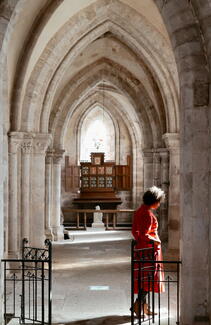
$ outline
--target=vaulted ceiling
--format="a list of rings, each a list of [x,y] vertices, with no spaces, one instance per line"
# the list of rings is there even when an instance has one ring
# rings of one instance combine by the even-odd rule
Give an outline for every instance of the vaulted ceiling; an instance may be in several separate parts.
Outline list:
[[[103,105],[109,107],[108,102],[113,101],[117,116],[122,119],[127,118],[127,122],[134,131],[136,137],[143,137],[143,147],[162,147],[162,135],[167,132],[178,132],[179,128],[178,109],[179,86],[176,66],[169,38],[158,9],[152,0],[141,1],[137,0],[80,0],[76,1],[62,0],[57,1],[43,0],[20,0],[15,9],[13,24],[9,30],[4,46],[5,52],[5,59],[8,69],[8,91],[12,99],[10,125],[7,127],[14,131],[52,133],[55,146],[62,147],[66,131],[76,108],[82,117],[84,111],[101,100],[103,91],[105,100]]]

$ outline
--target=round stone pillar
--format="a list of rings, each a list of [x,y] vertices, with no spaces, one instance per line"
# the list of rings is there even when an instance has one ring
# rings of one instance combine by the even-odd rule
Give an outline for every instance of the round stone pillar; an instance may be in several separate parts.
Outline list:
[[[44,245],[45,235],[45,162],[46,150],[49,144],[51,137],[47,134],[36,134],[33,140],[33,150],[32,175],[31,186],[32,190],[31,201],[31,218],[30,227],[30,244],[36,247],[41,247]]]
[[[169,151],[169,181],[170,183],[169,188],[169,192],[168,205],[169,203],[168,212],[168,253],[169,257],[175,258],[179,258],[180,240],[180,211],[179,207],[180,187],[179,176],[180,178],[180,168],[179,145],[179,134],[175,133],[168,133],[164,134],[163,138],[165,142],[166,146]]]
[[[158,152],[154,152],[153,155],[153,183],[154,185],[159,187],[160,185],[161,169],[161,162],[160,153]]]
[[[161,161],[161,187],[165,193],[165,199],[162,203],[160,207],[160,216],[161,214],[159,226],[162,240],[167,241],[168,237],[168,209],[169,189],[169,153],[167,150],[163,149],[160,153]]]
[[[53,152],[49,150],[50,151],[47,151],[45,162],[46,163],[45,174],[45,233],[47,238],[51,240],[53,239],[53,235],[51,227],[51,223],[52,199],[52,194],[51,196],[52,190],[52,170],[53,156]]]
[[[145,191],[150,187],[153,185],[153,152],[150,150],[145,150],[143,151],[144,163],[144,191]]]
[[[63,230],[63,226],[61,224],[61,164],[63,156],[63,155],[65,151],[57,149],[58,150],[54,150],[53,154],[53,158],[52,179],[52,191],[53,195],[52,202],[52,214],[51,225],[53,233],[54,240],[60,240],[64,238]]]
[[[33,139],[24,139],[21,144],[21,150],[22,154],[21,159],[21,226],[22,224],[21,231],[21,239],[25,238],[29,239],[30,233],[30,196],[31,192],[30,185],[30,173],[31,167],[30,169],[31,158],[33,150]]]
[[[9,139],[9,194],[8,217],[8,255],[10,258],[14,258],[18,256],[18,202],[17,198],[18,184],[18,151],[20,143],[15,139],[10,136]]]

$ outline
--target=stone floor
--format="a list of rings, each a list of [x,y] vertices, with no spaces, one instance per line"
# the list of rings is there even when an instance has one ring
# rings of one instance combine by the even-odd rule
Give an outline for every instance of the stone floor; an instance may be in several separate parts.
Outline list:
[[[117,240],[113,237],[108,240],[100,241],[96,241],[91,238],[86,242],[79,242],[66,241],[63,243],[55,244],[53,250],[53,257],[54,261],[53,268],[53,311],[54,309],[53,318],[54,323],[63,324],[130,324],[130,314],[129,310],[130,302],[130,240]]]
[[[109,239],[97,240],[92,239],[82,240],[69,240],[54,244],[53,251],[53,324],[80,325],[110,325],[131,324],[130,317],[130,245],[131,241],[129,235],[125,233],[125,236],[119,235],[119,239],[110,235]],[[161,325],[168,324],[167,319],[167,309],[162,307]],[[174,315],[169,324],[176,324]],[[173,299],[172,309],[174,309],[175,299]],[[145,324],[150,324],[148,320]]]

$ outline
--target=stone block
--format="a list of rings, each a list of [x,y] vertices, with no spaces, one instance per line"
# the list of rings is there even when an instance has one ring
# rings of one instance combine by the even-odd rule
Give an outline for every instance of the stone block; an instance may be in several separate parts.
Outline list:
[[[210,39],[207,43],[207,55],[209,56],[208,60],[211,61],[211,36]]]
[[[202,83],[204,79],[207,80],[206,74],[207,75],[206,71],[204,68],[206,64],[205,56],[201,53],[201,55],[195,55],[197,54],[189,55],[180,59],[178,63],[180,68],[180,72],[191,71],[195,74],[195,70],[198,71],[200,71],[200,69],[204,71],[204,76],[202,80]]]
[[[178,14],[178,15],[185,12],[186,11],[190,10],[189,9],[187,1],[175,0],[163,0],[162,8],[162,12],[166,18],[166,19],[170,20],[173,15]]]
[[[209,83],[207,82],[196,81],[194,84],[194,105],[195,107],[204,106],[208,106],[209,102]]]
[[[205,41],[207,37],[208,39],[211,33],[211,21],[210,12],[208,11],[207,10],[206,15],[201,22],[202,28],[203,31],[205,36]]]
[[[192,116],[192,124],[193,130],[198,131],[200,131],[207,130],[209,126],[208,123],[208,111],[206,107],[202,107],[202,108],[198,110],[199,109],[194,110]]]
[[[183,86],[181,90],[181,105],[182,105],[184,109],[189,108],[193,108],[193,104],[194,102],[193,100],[194,98],[193,94],[194,96],[193,88],[188,84],[183,84]]]
[[[199,18],[201,19],[210,15],[210,6],[209,1],[199,0],[191,0],[193,6],[196,12],[197,16],[201,17]]]
[[[178,59],[181,58],[191,55],[200,55],[201,53],[202,47],[201,49],[201,44],[198,40],[194,40],[191,42],[185,43],[178,46],[177,47],[175,53],[176,51],[176,56]]]
[[[206,155],[208,155],[209,145],[210,147],[209,139],[209,135],[208,130],[204,129],[206,130],[199,131],[197,132],[193,132],[193,152],[197,153],[203,153],[204,156],[202,157],[206,159]]]
[[[192,25],[189,25],[174,31],[172,34],[172,42],[173,48],[177,49],[176,48],[176,47],[182,44],[195,41],[200,40],[199,33],[199,31],[195,24],[190,24]]]
[[[201,154],[199,153],[192,153],[192,171],[194,172],[198,172],[200,170],[206,170],[209,162],[209,158],[207,154],[206,159],[203,157],[203,160]]]
[[[177,12],[170,17],[171,30],[171,34],[172,33],[177,30],[179,26],[182,27],[184,27],[191,24],[194,24],[195,22],[192,12],[189,10],[184,10],[178,14]]]

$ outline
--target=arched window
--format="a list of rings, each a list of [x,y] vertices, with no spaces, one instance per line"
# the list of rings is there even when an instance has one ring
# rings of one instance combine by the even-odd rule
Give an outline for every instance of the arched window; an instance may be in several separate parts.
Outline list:
[[[82,124],[80,136],[80,160],[90,160],[90,152],[105,152],[105,160],[115,160],[115,131],[114,127],[113,122],[109,114],[100,106],[97,106],[90,110],[90,111],[86,116]]]

